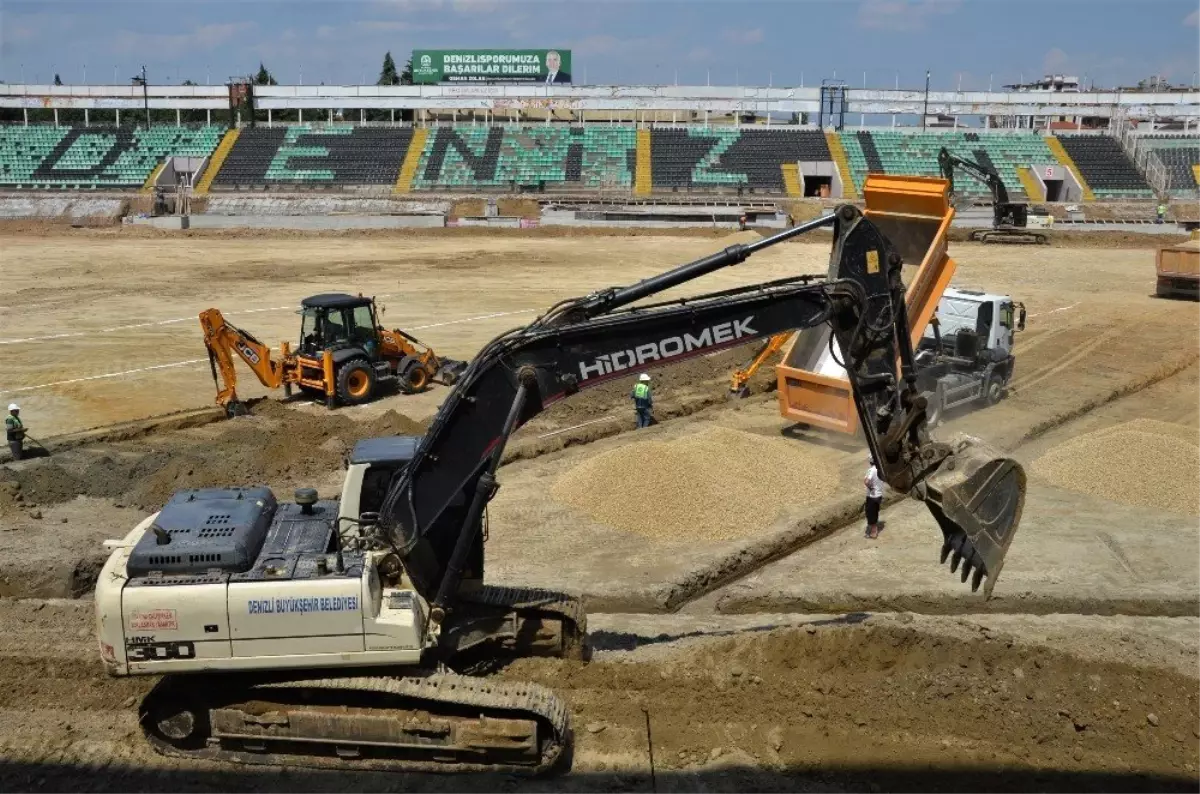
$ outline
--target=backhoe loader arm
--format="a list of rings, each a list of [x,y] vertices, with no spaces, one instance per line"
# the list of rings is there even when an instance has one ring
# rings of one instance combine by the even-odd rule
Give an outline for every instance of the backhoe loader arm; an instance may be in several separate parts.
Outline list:
[[[928,501],[944,532],[943,549],[976,570],[975,588],[986,574],[991,588],[1020,515],[1025,475],[1013,460],[988,458],[977,466],[968,444],[956,447],[931,441],[925,433],[924,401],[917,395],[904,307],[901,259],[877,227],[848,204],[832,214],[749,245],[738,245],[625,288],[613,288],[559,304],[529,325],[502,335],[483,348],[440,409],[411,462],[396,475],[380,508],[379,524],[422,596],[433,601],[435,623],[452,603],[468,560],[482,560],[480,529],[483,508],[496,490],[495,472],[510,433],[550,405],[581,390],[637,372],[789,331],[830,323],[846,362],[867,442],[885,480],[895,488]],[[626,308],[629,304],[715,270],[743,261],[756,251],[825,224],[834,226],[834,246],[827,278],[800,276],[658,304]],[[986,463],[985,481],[1010,489],[1005,495],[975,487]],[[981,521],[978,508],[981,497],[993,508]],[[949,486],[937,479],[947,467],[955,474]]]
[[[944,146],[940,151],[938,157],[939,165],[942,175],[950,184],[950,192],[954,195],[954,168],[957,166],[986,184],[992,196],[994,204],[1009,204],[1009,195],[1001,177],[995,169],[951,154]]]
[[[269,388],[277,388],[283,383],[283,363],[272,360],[269,348],[249,333],[227,322],[218,309],[208,309],[200,313],[199,318],[217,392],[216,402],[227,410],[239,402],[236,391],[237,377],[233,359],[230,351],[234,351],[253,371],[263,385]]]

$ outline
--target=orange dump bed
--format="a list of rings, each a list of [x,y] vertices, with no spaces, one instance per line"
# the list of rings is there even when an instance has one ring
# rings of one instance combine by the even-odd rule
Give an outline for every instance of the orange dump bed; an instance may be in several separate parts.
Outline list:
[[[1191,240],[1177,245],[1167,246],[1158,249],[1156,268],[1160,275],[1180,276],[1196,278],[1200,278],[1200,241]]]
[[[1200,240],[1194,239],[1179,244],[1158,248],[1156,263],[1157,277],[1156,294],[1161,297],[1200,300]]]
[[[912,345],[917,345],[957,267],[947,251],[947,234],[955,212],[949,201],[949,182],[936,178],[871,174],[864,185],[865,214],[890,240],[904,261],[903,279],[907,285],[906,300]],[[780,413],[791,421],[850,434],[858,431],[858,419],[850,385],[843,370],[829,349],[829,328],[821,327],[798,333],[785,351],[783,362],[776,368]]]

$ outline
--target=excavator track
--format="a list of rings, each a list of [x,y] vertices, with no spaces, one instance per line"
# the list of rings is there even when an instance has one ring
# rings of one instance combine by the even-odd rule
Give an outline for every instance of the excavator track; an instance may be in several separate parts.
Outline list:
[[[548,774],[568,759],[572,735],[567,707],[550,689],[529,683],[496,681],[444,672],[428,672],[415,676],[311,678],[235,683],[229,676],[213,677],[209,686],[195,676],[165,677],[141,704],[141,724],[151,746],[164,755],[243,764],[412,772],[495,772],[530,775]],[[206,692],[220,699],[200,702]]]
[[[560,592],[537,588],[503,587],[485,585],[475,590],[461,593],[458,599],[459,608],[471,612],[504,612],[526,619],[537,619],[544,623],[556,623],[560,628],[560,641],[548,648],[519,640],[511,650],[519,656],[534,655],[586,660],[591,652],[587,640],[587,619],[582,603],[578,598]]]
[[[409,675],[398,677],[371,675],[324,678],[274,674],[257,678],[247,674],[206,676],[208,685],[194,676],[164,677],[141,704],[142,729],[153,748],[166,755],[233,763],[420,772],[498,772],[536,775],[551,772],[569,756],[571,733],[566,705],[549,689],[529,683],[496,681],[473,674],[491,672],[504,657],[539,656],[587,659],[586,616],[579,599],[552,590],[483,586],[459,596],[454,612],[486,639],[465,654],[444,659],[449,667],[473,675],[404,669]]]

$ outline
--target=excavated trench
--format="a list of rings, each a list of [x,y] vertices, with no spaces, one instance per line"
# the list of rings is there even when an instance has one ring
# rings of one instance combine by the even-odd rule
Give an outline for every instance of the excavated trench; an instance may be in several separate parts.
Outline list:
[[[1114,642],[1107,658],[1065,645],[949,619],[878,619],[860,615],[816,621],[802,626],[712,632],[679,630],[655,636],[597,631],[601,650],[590,664],[532,659],[518,661],[497,674],[503,679],[532,681],[551,687],[568,702],[575,728],[574,764],[563,776],[533,782],[514,778],[413,776],[293,769],[267,770],[170,759],[156,755],[140,737],[135,706],[153,680],[107,678],[94,659],[89,610],[83,603],[0,602],[10,639],[0,653],[0,789],[328,791],[333,790],[511,791],[672,790],[1194,790],[1197,764],[1197,680],[1164,651],[1145,659],[1137,643]]]

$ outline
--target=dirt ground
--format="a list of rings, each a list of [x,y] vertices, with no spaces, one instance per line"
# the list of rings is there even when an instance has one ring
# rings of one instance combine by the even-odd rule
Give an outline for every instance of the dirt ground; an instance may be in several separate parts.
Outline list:
[[[936,558],[939,538],[919,503],[897,504],[884,514],[893,524],[871,550],[860,535],[862,442],[789,425],[779,415],[770,371],[761,373],[748,400],[727,401],[728,375],[750,357],[744,348],[655,373],[658,426],[633,434],[627,382],[612,383],[556,405],[520,430],[508,450],[489,517],[489,579],[564,588],[585,596],[600,654],[592,666],[522,661],[501,674],[544,682],[566,697],[575,712],[577,746],[572,776],[555,782],[313,774],[295,770],[247,771],[169,762],[151,753],[137,734],[136,702],[152,682],[107,680],[96,665],[88,593],[104,554],[98,541],[119,536],[178,488],[265,482],[284,498],[302,484],[336,495],[343,456],[361,436],[422,432],[445,387],[333,412],[304,402],[283,403],[243,377],[244,394],[260,398],[250,418],[211,422],[212,412],[181,413],[156,431],[128,425],[81,437],[77,431],[208,406],[213,390],[194,315],[211,304],[266,341],[296,334],[295,305],[306,294],[343,289],[382,296],[388,323],[412,331],[446,355],[467,358],[488,339],[563,297],[636,280],[750,235],[590,235],[422,233],[395,235],[189,235],[36,229],[7,233],[0,258],[26,264],[4,283],[0,329],[5,364],[0,399],[20,401],[31,429],[55,454],[0,466],[0,621],[10,637],[0,652],[0,789],[510,790],[861,790],[920,789],[1105,790],[1196,789],[1199,624],[1186,603],[1200,599],[1195,512],[1154,511],[1031,478],[1031,496],[1006,574],[1013,582],[998,615],[970,616],[981,607]],[[1200,428],[1196,304],[1155,300],[1152,240],[1072,243],[1063,237],[1049,247],[1023,248],[954,243],[958,285],[1011,294],[1028,308],[1013,387],[999,406],[949,416],[940,433],[967,431],[1015,454],[1027,467],[1074,437],[1140,418],[1170,424],[1194,441]],[[797,471],[823,470],[837,481],[834,497],[813,502],[801,482],[789,482],[720,532],[605,524],[602,515],[555,499],[555,486],[603,456],[637,459],[640,443],[694,444],[735,435],[796,443]],[[828,244],[796,242],[699,282],[709,290],[826,268]],[[670,496],[721,505],[732,479],[683,484]],[[1099,609],[1069,600],[1077,573]],[[1065,609],[1106,617],[1040,614]]]
[[[140,738],[135,706],[151,681],[107,678],[94,660],[90,608],[82,602],[0,601],[7,638],[0,651],[0,788],[7,790],[503,791],[694,790],[1195,790],[1197,701],[1194,673],[1194,619],[1161,620],[1152,633],[1117,619],[1025,618],[1020,620],[856,615],[672,621],[665,632],[633,616],[603,619],[593,634],[600,650],[589,665],[540,660],[522,661],[499,673],[504,678],[536,681],[558,690],[571,707],[577,742],[569,775],[544,781],[479,776],[457,778],[229,767],[157,757]],[[1080,636],[1112,638],[1104,652],[1077,641]]]

